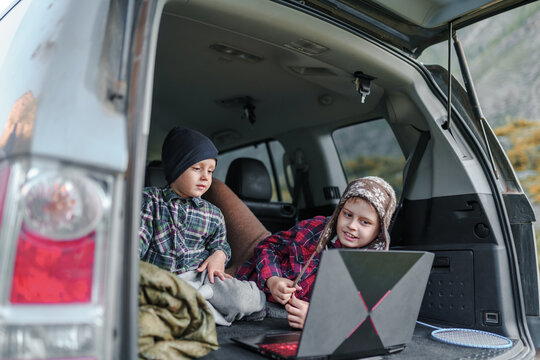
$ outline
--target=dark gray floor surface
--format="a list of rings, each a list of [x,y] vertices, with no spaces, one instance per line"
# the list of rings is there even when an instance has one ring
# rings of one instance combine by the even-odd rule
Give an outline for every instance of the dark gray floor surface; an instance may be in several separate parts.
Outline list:
[[[373,358],[378,359],[399,360],[426,359],[487,359],[513,357],[510,355],[518,350],[516,346],[510,349],[492,350],[470,348],[446,344],[438,342],[430,338],[431,329],[417,324],[412,340],[403,351],[395,354],[378,357]],[[267,359],[261,355],[236,345],[231,339],[233,337],[241,337],[257,335],[266,333],[270,331],[285,331],[292,330],[288,325],[286,319],[270,318],[265,318],[264,320],[251,322],[245,321],[240,321],[236,322],[230,327],[218,326],[218,337],[221,348],[212,352],[202,359],[240,359]]]

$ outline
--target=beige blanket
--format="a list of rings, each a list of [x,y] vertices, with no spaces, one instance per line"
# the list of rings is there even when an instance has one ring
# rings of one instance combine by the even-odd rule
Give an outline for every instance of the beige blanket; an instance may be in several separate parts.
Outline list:
[[[214,350],[219,348],[215,324],[212,314],[205,301],[197,291],[185,282],[174,275],[153,265],[140,261],[139,311],[139,359],[187,359],[201,357]]]

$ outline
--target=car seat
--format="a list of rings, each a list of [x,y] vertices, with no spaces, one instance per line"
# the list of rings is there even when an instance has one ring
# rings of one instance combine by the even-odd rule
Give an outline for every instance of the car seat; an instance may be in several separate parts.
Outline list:
[[[145,178],[145,186],[148,187],[150,186],[161,187],[168,185],[165,177],[164,170],[162,166],[161,161],[155,160],[148,163],[146,167]]]
[[[291,203],[277,202],[271,201],[272,193],[272,183],[267,169],[263,162],[257,159],[251,158],[238,158],[231,162],[227,173],[225,183],[244,202],[267,229],[273,233],[283,230],[287,230],[295,224],[296,216],[296,209]]]

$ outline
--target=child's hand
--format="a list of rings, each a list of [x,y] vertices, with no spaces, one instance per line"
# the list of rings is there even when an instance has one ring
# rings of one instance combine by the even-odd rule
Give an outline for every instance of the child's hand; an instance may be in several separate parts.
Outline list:
[[[266,280],[266,284],[275,300],[284,305],[288,302],[294,292],[298,290],[303,290],[300,286],[293,287],[294,282],[291,280],[276,276],[272,276]]]
[[[225,273],[224,269],[226,260],[226,255],[222,250],[217,250],[205,260],[197,270],[197,271],[201,272],[207,269],[208,271],[208,275],[210,283],[214,284],[214,274],[222,280],[228,279],[232,279],[231,275]]]
[[[296,298],[293,293],[290,300],[285,306],[285,308],[288,313],[287,319],[290,326],[294,328],[303,329],[308,310],[309,306],[309,302]]]

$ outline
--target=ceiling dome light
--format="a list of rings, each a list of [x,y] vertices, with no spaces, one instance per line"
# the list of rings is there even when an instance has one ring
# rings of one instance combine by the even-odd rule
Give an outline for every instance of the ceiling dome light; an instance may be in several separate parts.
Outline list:
[[[250,63],[257,63],[263,60],[263,57],[235,48],[231,46],[220,43],[215,43],[217,44],[212,44],[208,47],[211,49],[225,55],[231,56],[236,59],[244,61]]]
[[[308,55],[318,55],[325,52],[329,51],[330,49],[322,45],[310,40],[304,39],[301,39],[284,44],[285,47],[289,48]]]

